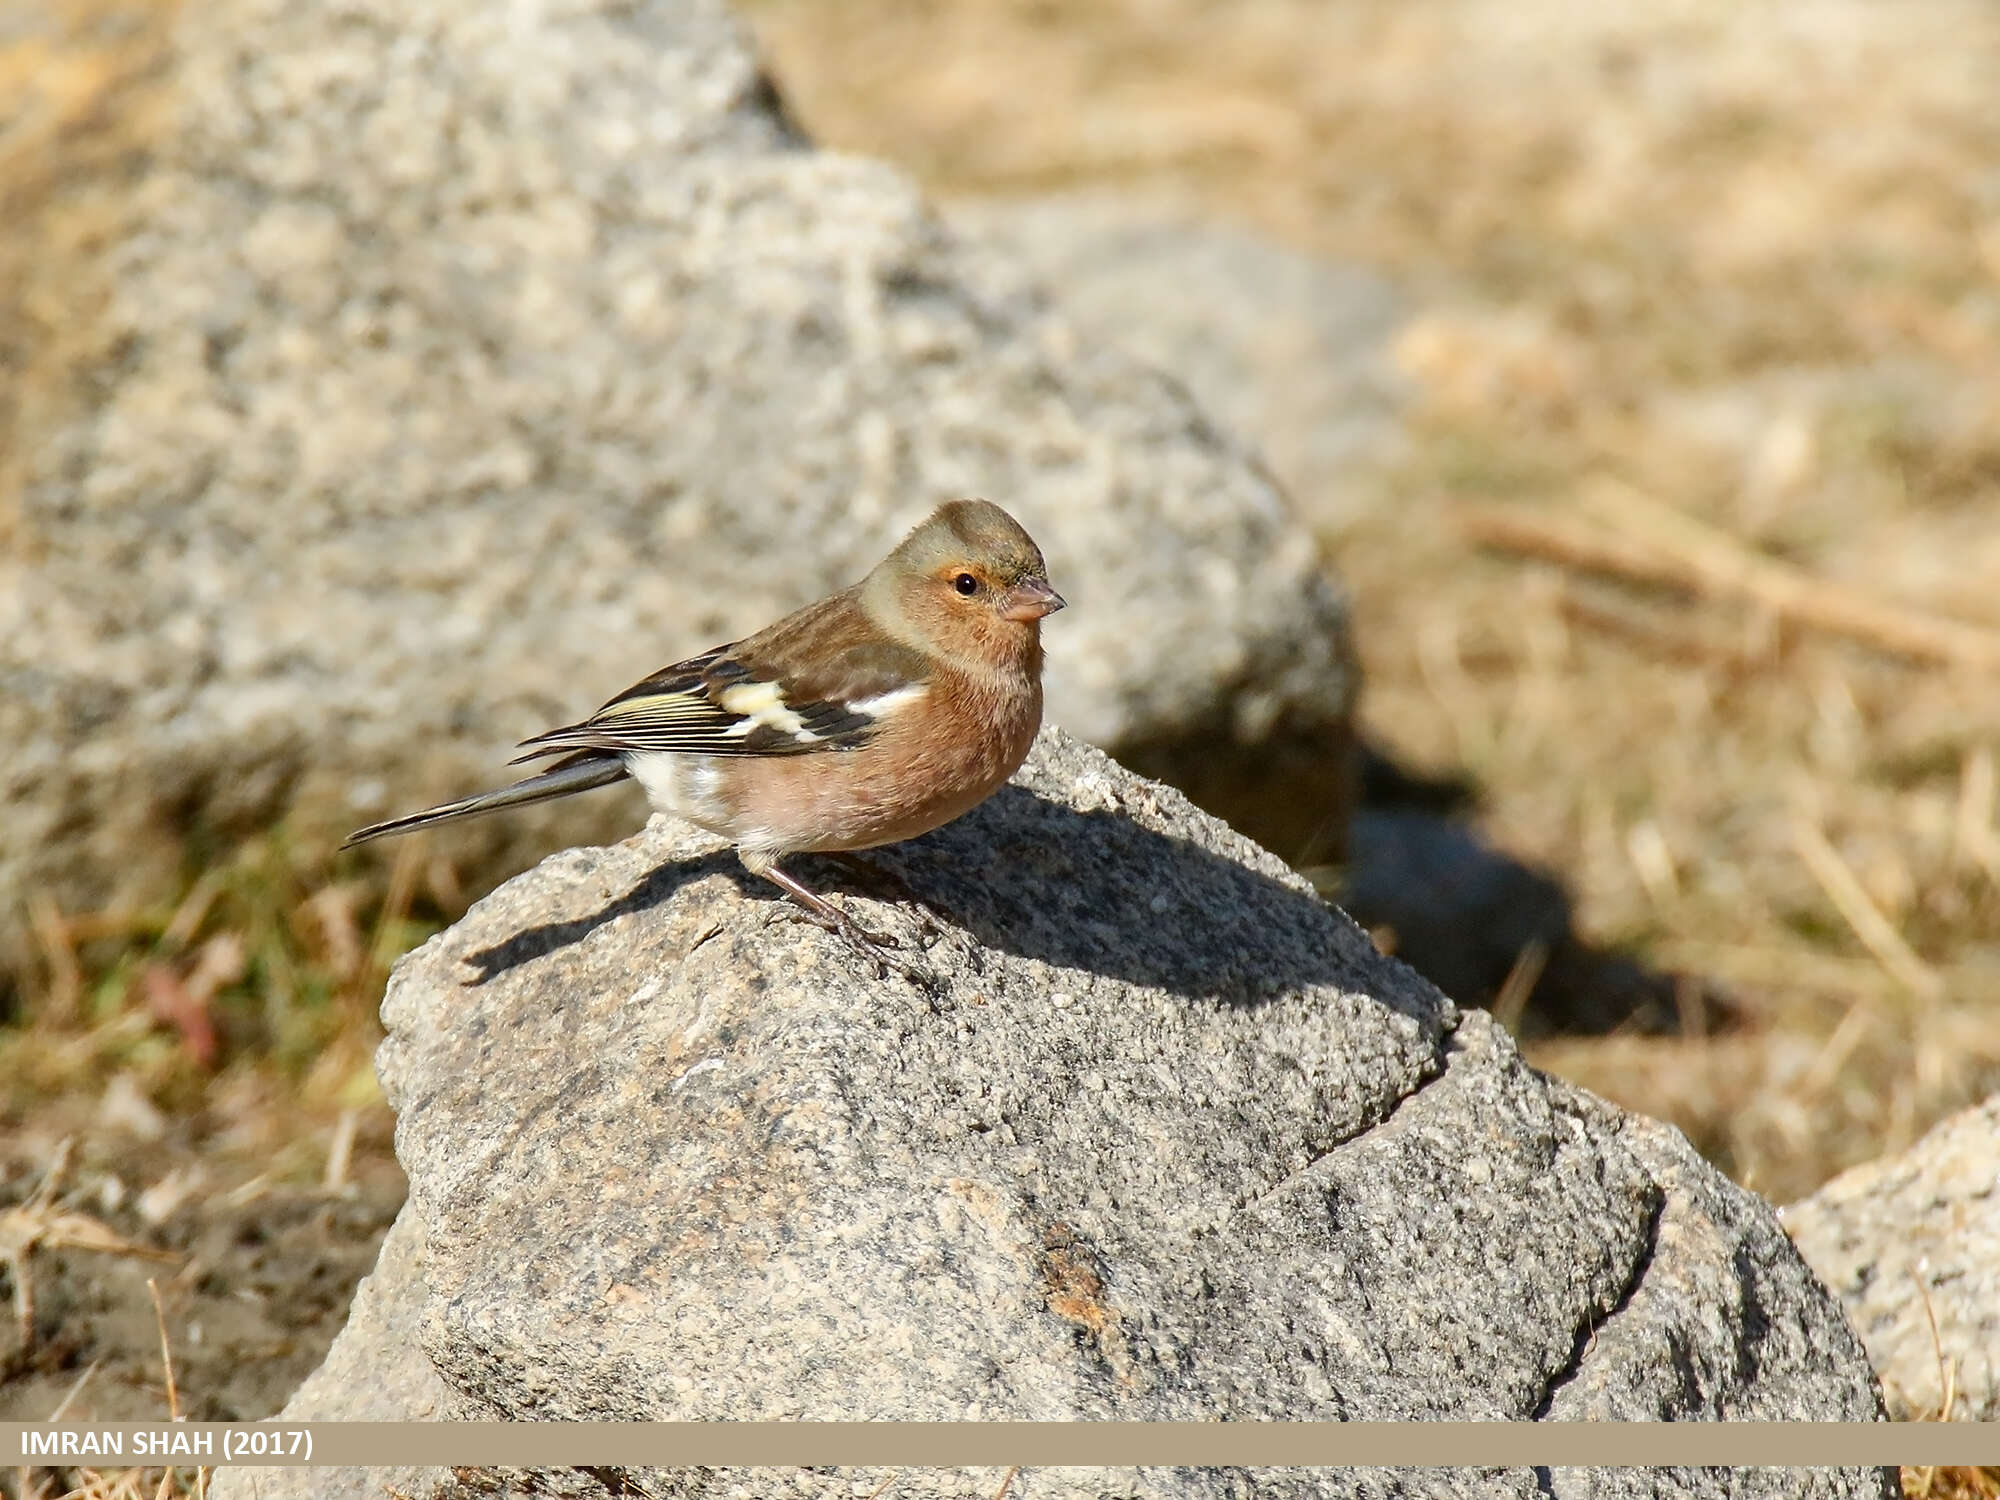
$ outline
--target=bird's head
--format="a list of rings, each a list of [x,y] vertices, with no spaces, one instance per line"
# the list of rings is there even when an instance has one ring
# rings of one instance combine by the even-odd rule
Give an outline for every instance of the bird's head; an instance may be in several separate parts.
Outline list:
[[[957,500],[939,507],[870,574],[863,593],[920,633],[926,642],[947,654],[1002,664],[1039,656],[1039,623],[1066,604],[1049,583],[1042,553],[1027,532],[1002,508],[983,500]]]

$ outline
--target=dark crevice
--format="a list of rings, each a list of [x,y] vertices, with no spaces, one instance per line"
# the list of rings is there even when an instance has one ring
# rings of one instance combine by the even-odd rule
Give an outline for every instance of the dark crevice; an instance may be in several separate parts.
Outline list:
[[[1465,1050],[1458,1038],[1457,1027],[1462,1015],[1453,1011],[1442,1017],[1442,1028],[1427,1071],[1418,1077],[1413,1087],[1396,1098],[1379,1118],[1333,1145],[1334,1150],[1388,1126],[1411,1101],[1445,1079],[1450,1071],[1454,1054]]]
[[[1649,1207],[1642,1246],[1615,1301],[1601,1318],[1593,1319],[1587,1315],[1577,1332],[1569,1358],[1547,1383],[1532,1415],[1532,1421],[1547,1420],[1558,1393],[1576,1379],[1597,1336],[1609,1327],[1627,1308],[1648,1274],[1658,1249],[1660,1231],[1666,1209],[1666,1190],[1655,1183],[1656,1194]]]
[[[1532,1469],[1535,1476],[1537,1494],[1549,1496],[1553,1500],[1556,1495],[1552,1477],[1552,1469],[1547,1466],[1536,1466]]]

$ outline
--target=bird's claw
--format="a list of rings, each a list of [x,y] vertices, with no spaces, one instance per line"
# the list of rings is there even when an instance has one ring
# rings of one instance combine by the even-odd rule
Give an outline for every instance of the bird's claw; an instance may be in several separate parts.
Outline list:
[[[937,978],[927,967],[893,955],[889,950],[902,948],[901,940],[892,934],[876,932],[863,926],[845,913],[830,905],[823,911],[789,902],[782,914],[790,920],[806,922],[840,938],[875,965],[877,979],[892,971],[922,988],[935,989]]]

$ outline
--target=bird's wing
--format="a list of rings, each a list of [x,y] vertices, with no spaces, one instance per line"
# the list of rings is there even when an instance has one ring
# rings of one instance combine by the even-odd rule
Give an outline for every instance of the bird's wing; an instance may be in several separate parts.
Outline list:
[[[757,635],[663,668],[610,700],[587,720],[524,740],[518,761],[582,749],[752,756],[784,755],[856,748],[872,737],[889,717],[921,699],[928,690],[929,664],[923,653],[882,636],[848,595],[838,595],[790,616]]]

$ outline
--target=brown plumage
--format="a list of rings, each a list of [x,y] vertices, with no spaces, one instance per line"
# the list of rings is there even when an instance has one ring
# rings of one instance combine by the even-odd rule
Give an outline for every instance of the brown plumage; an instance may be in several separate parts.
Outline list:
[[[956,501],[940,507],[859,583],[797,611],[750,637],[668,666],[622,692],[585,720],[523,741],[521,760],[554,759],[545,771],[505,788],[359,830],[346,843],[352,844],[609,784],[629,775],[641,782],[654,806],[732,840],[745,867],[778,885],[816,922],[913,976],[881,950],[892,941],[869,933],[787,874],[778,863],[790,853],[861,850],[913,837],[950,821],[984,800],[1020,766],[1038,730],[1042,711],[1040,620],[1065,604],[1049,585],[1041,552],[1017,522],[989,501]]]

